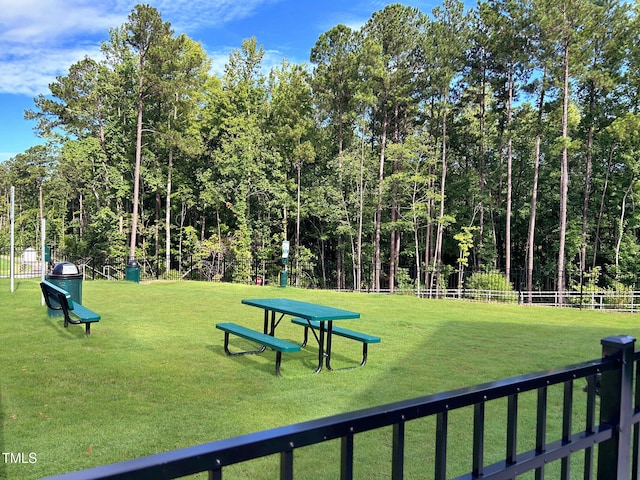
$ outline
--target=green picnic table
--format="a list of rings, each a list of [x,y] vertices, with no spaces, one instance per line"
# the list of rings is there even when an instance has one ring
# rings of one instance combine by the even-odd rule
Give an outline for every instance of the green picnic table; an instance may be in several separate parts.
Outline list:
[[[331,370],[330,362],[333,321],[352,320],[361,318],[359,313],[322,305],[283,298],[272,298],[270,299],[250,299],[242,300],[243,304],[253,306],[264,310],[264,332],[274,337],[276,328],[285,315],[303,319],[309,322],[320,322],[320,328],[315,336],[319,347],[318,358],[318,363],[315,373],[321,372],[325,358],[327,369]],[[279,313],[279,319],[275,320]]]
[[[337,335],[363,343],[363,358],[360,367],[366,362],[367,350],[367,344],[380,342],[380,338],[362,333],[332,326],[334,321],[356,320],[360,318],[359,313],[322,305],[283,298],[270,298],[266,299],[248,299],[242,300],[242,304],[259,308],[263,310],[263,331],[259,332],[243,327],[228,323],[217,324],[216,327],[225,331],[225,351],[229,354],[262,353],[267,346],[277,351],[276,362],[276,373],[280,375],[280,365],[281,353],[297,351],[306,346],[308,330],[312,332],[318,344],[318,364],[314,373],[321,372],[324,363],[328,370],[332,370],[331,365],[332,336]],[[302,345],[298,345],[275,338],[275,330],[286,315],[293,317],[291,322],[305,327],[305,336]],[[261,349],[244,352],[232,353],[228,351],[228,333],[241,336],[262,345]]]

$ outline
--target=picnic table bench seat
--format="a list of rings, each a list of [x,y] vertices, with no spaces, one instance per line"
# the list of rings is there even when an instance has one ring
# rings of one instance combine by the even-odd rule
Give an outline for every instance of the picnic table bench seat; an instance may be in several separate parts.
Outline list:
[[[224,344],[224,350],[227,355],[240,355],[257,353],[261,353],[265,351],[267,347],[276,351],[276,361],[275,370],[277,376],[281,376],[280,368],[281,364],[282,353],[297,352],[301,350],[301,346],[275,337],[261,332],[256,331],[234,323],[220,323],[216,324],[216,328],[220,329],[225,333]],[[232,334],[259,344],[261,348],[256,350],[237,352],[230,352],[229,347],[229,334]]]
[[[332,335],[338,336],[361,342],[363,346],[362,361],[358,366],[363,366],[366,364],[368,353],[368,344],[380,343],[380,337],[340,327],[334,325],[332,328]],[[312,328],[315,330],[320,330],[321,321],[308,320],[301,318],[291,318],[292,323],[305,327],[304,336],[302,347],[306,345],[308,338],[308,329]],[[324,322],[324,331],[326,332],[328,328],[327,322]]]
[[[49,309],[63,312],[64,318],[64,327],[67,328],[69,324],[85,324],[85,331],[86,335],[90,335],[90,328],[91,324],[100,320],[100,315],[85,307],[79,303],[73,301],[69,292],[52,283],[45,280],[40,283],[40,285],[46,304]]]

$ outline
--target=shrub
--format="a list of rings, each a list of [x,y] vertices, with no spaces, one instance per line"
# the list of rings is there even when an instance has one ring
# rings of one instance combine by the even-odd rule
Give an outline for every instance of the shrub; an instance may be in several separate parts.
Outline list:
[[[397,290],[398,293],[413,293],[414,289],[414,281],[411,279],[408,268],[404,268],[398,267],[396,275],[396,279],[398,287]]]
[[[518,302],[518,294],[513,290],[513,286],[501,272],[493,270],[494,271],[480,272],[473,273],[466,281],[466,288],[472,291],[468,293],[469,298],[509,302]]]
[[[604,303],[612,308],[623,308],[632,304],[633,302],[633,288],[626,286],[619,282],[616,282],[613,289],[607,289],[604,298]]]

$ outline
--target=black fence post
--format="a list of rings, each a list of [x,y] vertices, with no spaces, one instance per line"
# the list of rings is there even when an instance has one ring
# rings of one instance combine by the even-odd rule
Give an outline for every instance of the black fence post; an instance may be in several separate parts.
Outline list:
[[[632,415],[634,356],[635,338],[628,336],[612,336],[601,340],[603,358],[616,358],[619,362],[619,368],[602,374],[600,391],[601,393],[600,422],[601,426],[610,425],[613,429],[613,437],[600,445],[598,451],[598,465],[597,480],[606,480],[628,479],[630,474]]]

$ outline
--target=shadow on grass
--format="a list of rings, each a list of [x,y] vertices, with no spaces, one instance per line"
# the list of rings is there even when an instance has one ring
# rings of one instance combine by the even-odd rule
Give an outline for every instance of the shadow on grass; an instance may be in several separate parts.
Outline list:
[[[307,344],[300,352],[282,353],[281,369],[283,376],[295,369],[296,376],[306,373],[313,374],[318,366],[318,347],[312,336]],[[276,352],[268,348],[265,352],[257,354],[250,353],[228,356],[223,349],[224,340],[220,339],[220,344],[207,344],[206,349],[224,358],[232,360],[238,364],[240,368],[258,368],[273,375],[275,370],[275,358]],[[332,348],[331,363],[332,368],[336,370],[357,368],[362,360],[362,343],[340,339],[336,337]],[[255,350],[259,345],[246,340],[231,336],[229,343],[229,349],[232,353]],[[292,339],[286,339],[294,343],[301,343],[301,339],[297,341]],[[321,369],[326,370],[325,360]]]
[[[55,331],[58,336],[64,339],[81,339],[86,337],[84,324],[80,325],[71,324],[66,329],[64,326],[64,316],[49,316],[48,312],[44,311],[42,315],[43,317],[43,324],[49,328]]]
[[[232,361],[238,365],[237,369],[254,369],[257,371],[262,371],[266,374],[274,374],[275,370],[275,353],[270,350],[266,351],[261,354],[251,354],[227,355],[224,350],[223,343],[222,339],[219,344],[206,345],[206,349],[216,354],[220,357]],[[230,340],[229,346],[230,352],[236,352],[252,350],[257,348],[257,344],[252,344],[241,339]],[[285,359],[283,354],[282,364],[284,364]]]
[[[446,325],[422,330],[407,328],[407,336],[414,336],[418,333],[424,333],[424,338],[418,341],[408,338],[406,344],[411,349],[390,364],[385,364],[384,333],[379,349],[370,348],[368,366],[376,366],[380,373],[375,376],[375,385],[353,398],[353,408],[361,408],[366,399],[370,399],[373,391],[377,392],[376,397],[387,397],[392,401],[400,401],[404,398],[393,398],[398,390],[394,385],[401,380],[410,381],[414,388],[400,391],[414,391],[416,397],[503,379],[600,358],[601,352],[600,340],[611,335],[627,334],[637,337],[640,332],[638,328],[627,329],[632,331],[619,332],[617,327],[601,327],[537,324],[533,320],[530,326],[519,323],[498,322],[450,321]],[[402,348],[402,344],[393,344],[390,349]]]
[[[573,325],[531,324],[491,322],[452,321],[443,326],[424,330],[426,336],[420,341],[407,341],[411,348],[401,358],[379,369],[380,373],[374,374],[369,387],[351,396],[348,410],[353,411],[467,387],[594,360],[601,357],[601,339],[611,335],[628,334],[638,338],[638,328],[631,328],[626,332],[614,331],[615,327],[596,327]],[[458,460],[450,461],[448,474],[461,475],[471,470],[472,407],[452,411],[450,415],[450,456]],[[406,453],[408,471],[413,471],[416,457],[430,470],[435,460],[435,415],[421,420],[415,420],[407,424]],[[486,459],[494,461],[502,460],[506,443],[506,399],[492,400],[492,407],[487,407]],[[371,462],[390,459],[391,427],[368,432],[370,439],[362,441],[367,446],[357,453]],[[534,444],[535,420],[535,391],[521,395],[519,421],[519,443]],[[562,421],[562,386],[557,386],[549,404],[549,441],[559,438]],[[586,410],[586,395],[581,395],[585,382],[581,380],[574,383],[575,413],[580,419],[575,421],[575,429],[583,428],[583,417]],[[370,353],[370,363],[378,365],[386,360],[381,352]],[[425,472],[421,470],[415,478],[424,478]],[[405,398],[398,398],[397,391],[406,394]],[[383,461],[382,469],[390,468],[389,464]]]

